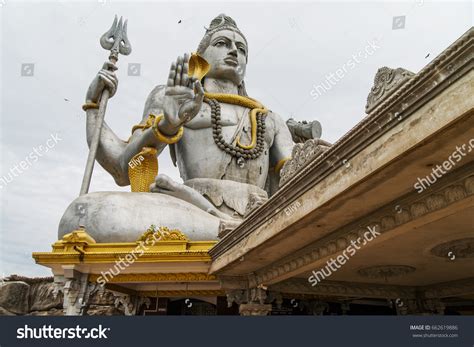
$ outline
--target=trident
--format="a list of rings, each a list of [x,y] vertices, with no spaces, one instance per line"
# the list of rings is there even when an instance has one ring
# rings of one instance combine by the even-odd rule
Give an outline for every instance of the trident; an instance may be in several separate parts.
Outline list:
[[[110,50],[109,61],[115,65],[118,60],[119,54],[125,55],[129,55],[132,49],[127,37],[127,19],[123,22],[121,17],[117,24],[117,16],[115,16],[114,22],[109,30],[101,36],[100,41],[101,46],[106,50]],[[88,156],[85,170],[80,192],[80,196],[88,193],[95,161],[96,155],[106,111],[107,104],[110,94],[108,89],[104,89],[101,95],[97,120],[97,127],[93,135]]]

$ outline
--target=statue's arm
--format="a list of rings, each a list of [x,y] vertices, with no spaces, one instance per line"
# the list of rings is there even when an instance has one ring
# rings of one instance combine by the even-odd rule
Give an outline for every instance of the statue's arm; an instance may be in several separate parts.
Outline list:
[[[112,175],[116,183],[120,186],[125,186],[129,184],[128,173],[123,171],[120,164],[120,159],[127,145],[127,143],[116,136],[116,135],[104,121],[102,128],[99,144],[96,155],[96,159],[103,168]],[[90,109],[86,111],[87,122],[86,129],[88,146],[90,146],[93,135],[97,129],[98,109]]]
[[[176,135],[181,127],[198,113],[204,97],[204,91],[199,81],[188,77],[188,54],[183,57],[178,57],[177,61],[171,65],[167,86],[158,86],[154,88],[148,97],[146,102],[141,125],[145,125],[150,114],[159,115],[164,115],[157,127],[164,137],[171,137]],[[101,166],[112,175],[118,185],[125,186],[130,184],[128,174],[128,165],[131,159],[145,147],[155,147],[160,154],[166,145],[156,137],[152,128],[136,129],[128,141],[122,141],[104,121],[96,157]],[[86,104],[98,104],[103,91],[106,87],[110,92],[110,98],[115,94],[118,84],[118,79],[114,72],[117,68],[111,62],[106,62],[90,85],[86,97]],[[87,139],[89,146],[97,126],[98,108],[88,108],[87,112]]]
[[[144,129],[144,130],[137,128],[127,142],[120,139],[104,121],[96,158],[99,163],[105,170],[111,174],[118,185],[125,186],[130,184],[128,174],[128,164],[133,157],[138,153],[142,151],[143,147],[152,147],[156,148],[159,155],[166,145],[166,144],[157,140],[151,128]],[[138,124],[145,125],[149,114],[158,115],[163,113],[161,103],[164,92],[164,86],[157,86],[152,91],[148,97],[145,106],[142,121]],[[97,127],[97,119],[98,109],[89,109],[87,112],[87,139],[89,146],[94,132]]]
[[[271,121],[273,121],[275,129],[275,134],[273,143],[270,149],[270,166],[278,173],[281,169],[285,161],[291,157],[292,149],[294,145],[291,134],[286,124],[282,118],[277,114],[272,112],[269,116],[271,117]]]

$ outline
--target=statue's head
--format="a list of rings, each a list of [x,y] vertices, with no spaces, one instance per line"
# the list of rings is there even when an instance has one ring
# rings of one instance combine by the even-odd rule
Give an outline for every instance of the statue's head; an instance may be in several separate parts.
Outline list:
[[[220,79],[226,79],[232,81],[239,86],[239,94],[246,95],[244,81],[245,74],[248,55],[248,45],[245,37],[238,28],[236,23],[231,17],[221,14],[212,20],[211,23],[199,45],[197,51],[211,66],[209,71],[205,76]]]

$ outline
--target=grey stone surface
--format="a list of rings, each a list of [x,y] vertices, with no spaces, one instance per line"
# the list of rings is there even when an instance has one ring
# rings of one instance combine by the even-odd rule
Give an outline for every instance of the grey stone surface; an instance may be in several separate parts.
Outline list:
[[[286,125],[287,125],[290,131],[292,138],[295,143],[303,143],[310,139],[317,139],[321,137],[322,132],[322,128],[320,122],[316,121],[306,122],[308,121],[297,121],[291,118],[286,121]]]
[[[69,205],[60,222],[58,233],[59,239],[67,233],[77,229],[80,225],[84,225],[87,232],[98,242],[134,242],[152,225],[163,226],[173,229],[178,229],[185,233],[191,240],[212,240],[217,238],[220,219],[180,199],[162,194],[150,193],[104,192],[97,192],[80,196]]]
[[[30,287],[27,283],[23,282],[16,281],[14,282],[7,282],[0,286],[0,307],[15,314],[20,314],[18,315],[26,314],[29,310],[29,293]]]

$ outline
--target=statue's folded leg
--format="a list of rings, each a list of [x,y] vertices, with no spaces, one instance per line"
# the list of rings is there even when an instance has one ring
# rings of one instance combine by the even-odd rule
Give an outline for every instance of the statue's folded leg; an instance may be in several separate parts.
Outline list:
[[[169,195],[185,201],[223,220],[232,220],[232,217],[218,210],[213,204],[197,191],[190,187],[174,181],[168,176],[160,173],[156,178],[155,182],[150,187],[150,191],[153,192]]]
[[[172,196],[158,193],[101,192],[97,192],[83,195],[74,200],[66,210],[60,222],[58,233],[59,238],[83,225],[88,233],[98,242],[132,242],[137,240],[152,224],[158,227],[167,227],[171,229],[178,229],[192,240],[216,240],[219,231],[220,219],[185,201]]]

